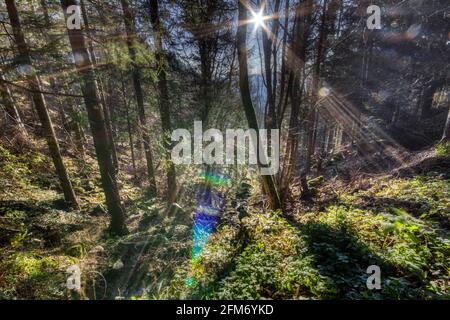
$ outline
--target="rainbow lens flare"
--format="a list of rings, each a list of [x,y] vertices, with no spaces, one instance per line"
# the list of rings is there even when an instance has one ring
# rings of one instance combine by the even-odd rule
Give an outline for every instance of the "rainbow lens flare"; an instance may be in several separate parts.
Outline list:
[[[209,185],[219,187],[223,186],[227,186],[230,184],[230,180],[227,176],[217,173],[207,173],[205,172],[200,175],[205,181],[205,185]]]
[[[205,247],[215,230],[220,220],[220,216],[225,203],[225,198],[223,194],[214,191],[212,187],[219,187],[228,185],[230,182],[229,178],[223,175],[215,173],[204,173],[201,175],[204,179],[204,184],[199,189],[196,196],[197,205],[194,216],[193,244],[192,251],[192,257],[191,264],[193,273],[195,271],[195,267]],[[195,279],[191,277],[186,280],[186,285],[190,287],[196,284]]]

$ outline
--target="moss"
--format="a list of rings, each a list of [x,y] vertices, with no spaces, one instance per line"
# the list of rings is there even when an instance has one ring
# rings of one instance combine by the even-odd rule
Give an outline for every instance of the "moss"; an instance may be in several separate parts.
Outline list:
[[[324,182],[324,177],[322,176],[318,176],[320,177],[317,177],[313,179],[308,181],[308,187],[311,188],[316,188],[321,184]]]
[[[441,142],[435,147],[436,151],[436,154],[439,156],[450,156],[450,142]]]
[[[5,277],[6,285],[2,285],[2,291],[6,298],[19,297],[23,299],[59,299],[64,298],[64,291],[63,286],[65,282],[65,276],[61,265],[65,261],[65,257],[58,257],[40,255],[36,252],[28,251],[30,252],[17,252],[4,262],[8,267]]]

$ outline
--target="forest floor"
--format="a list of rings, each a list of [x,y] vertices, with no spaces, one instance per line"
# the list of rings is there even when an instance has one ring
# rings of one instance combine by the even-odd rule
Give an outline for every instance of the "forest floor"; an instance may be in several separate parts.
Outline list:
[[[256,188],[248,197],[241,198],[237,189],[229,199],[221,223],[197,262],[191,260],[193,202],[181,203],[178,215],[169,215],[161,201],[145,199],[140,187],[133,186],[131,177],[124,174],[120,176],[122,194],[127,211],[130,234],[123,237],[111,238],[106,231],[109,219],[102,205],[103,199],[94,162],[88,156],[85,161],[67,157],[68,168],[74,175],[74,185],[82,203],[82,210],[77,212],[67,209],[55,189],[57,182],[48,170],[49,160],[38,150],[30,150],[22,154],[15,154],[0,145],[0,299],[175,299],[179,298],[234,299],[419,299],[450,298],[450,153],[447,145],[408,155],[407,161],[385,172],[368,173],[361,170],[354,175],[337,173],[310,181],[317,195],[310,201],[300,201],[300,196],[294,196],[285,214],[266,210]],[[75,293],[66,289],[67,268],[74,265],[80,266],[83,291]],[[382,290],[369,290],[366,285],[367,269],[371,264],[381,267]],[[293,194],[299,193],[294,184]]]

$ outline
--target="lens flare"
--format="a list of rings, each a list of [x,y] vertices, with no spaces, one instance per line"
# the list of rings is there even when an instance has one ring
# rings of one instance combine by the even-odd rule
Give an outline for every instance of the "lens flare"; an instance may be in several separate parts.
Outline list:
[[[264,8],[261,8],[260,11],[256,12],[251,11],[251,13],[253,17],[250,21],[250,22],[255,24],[255,30],[259,29],[260,27],[265,28],[265,24],[264,21],[267,20],[268,17],[264,16]]]
[[[230,182],[230,179],[227,177],[221,174],[215,173],[203,173],[200,175],[204,180],[206,185],[219,186],[228,186]]]
[[[326,87],[322,87],[319,91],[319,96],[325,98],[323,97],[328,97],[330,95],[331,91],[330,89]]]
[[[196,266],[204,249],[215,230],[220,220],[221,213],[225,204],[225,196],[219,192],[214,191],[212,187],[219,187],[226,186],[230,183],[230,179],[223,175],[215,173],[204,173],[200,176],[204,179],[204,184],[198,189],[196,197],[197,205],[194,216],[193,240],[192,251],[191,270],[195,275]],[[186,280],[186,286],[190,287],[195,286],[196,282],[193,275]]]

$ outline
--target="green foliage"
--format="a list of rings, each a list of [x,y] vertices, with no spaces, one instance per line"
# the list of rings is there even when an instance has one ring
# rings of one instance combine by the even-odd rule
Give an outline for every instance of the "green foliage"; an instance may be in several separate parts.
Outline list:
[[[111,41],[106,43],[105,53],[107,60],[121,72],[127,72],[132,69],[134,62],[130,57],[127,44],[123,42]],[[136,41],[133,45],[135,52],[135,63],[139,69],[144,79],[148,79],[153,83],[157,81],[157,72],[153,71],[155,70],[156,61],[154,53],[144,44]],[[157,70],[163,66],[157,65]]]
[[[43,257],[29,253],[24,253],[18,252],[13,257],[13,265],[11,271],[17,274],[20,274],[25,277],[39,277],[46,276],[49,271],[53,271],[58,268],[58,264],[53,258],[49,258]]]
[[[417,177],[413,179],[387,179],[379,181],[373,188],[353,194],[342,193],[339,202],[328,206],[321,212],[312,212],[303,216],[300,223],[290,223],[279,213],[254,213],[243,220],[243,228],[249,231],[249,243],[239,252],[239,231],[237,227],[223,226],[210,241],[198,262],[179,270],[166,297],[221,299],[308,299],[442,299],[449,296],[448,276],[449,272],[448,258],[450,251],[448,236],[439,229],[432,217],[439,213],[448,212],[448,194],[449,182],[435,177]],[[370,265],[379,265],[382,271],[382,290],[369,290],[366,285],[368,275],[366,271]],[[423,205],[419,206],[413,205],[409,201],[420,201]],[[187,286],[186,279],[194,279]]]
[[[4,147],[0,146],[0,200],[20,200],[24,199],[29,200],[40,200],[41,198],[54,197],[55,194],[49,187],[57,184],[56,178],[48,169],[48,163],[46,157],[37,152],[28,152],[18,155],[14,154]],[[46,189],[42,191],[41,187]]]
[[[245,299],[278,298],[333,297],[335,289],[327,277],[322,276],[313,266],[313,258],[307,254],[304,241],[296,229],[292,227],[277,213],[268,213],[266,214],[254,214],[244,220],[244,226],[247,230],[251,230],[251,242],[242,253],[238,253],[239,243],[235,241],[239,231],[226,226],[217,233],[207,246],[200,261],[195,264],[190,272],[185,269],[179,271],[174,282],[174,293],[184,289],[182,296],[215,299]],[[189,275],[194,277],[196,285],[194,288],[185,286],[185,280]]]
[[[72,257],[79,258],[83,258],[86,256],[87,252],[85,244],[81,243],[68,247],[65,251],[65,254]]]
[[[442,297],[446,295],[448,290],[445,283],[429,275],[433,273],[437,275],[446,273],[448,267],[444,257],[448,254],[449,242],[438,235],[435,231],[411,217],[402,209],[392,208],[393,214],[386,213],[382,215],[375,211],[369,211],[339,206],[330,208],[328,212],[320,214],[319,221],[328,227],[313,225],[317,230],[312,233],[317,253],[321,260],[326,259],[320,264],[327,267],[326,273],[336,281],[345,291],[348,298],[368,298],[365,288],[361,286],[355,290],[355,288],[348,289],[346,283],[351,284],[359,283],[355,275],[364,274],[364,269],[373,264],[379,265],[382,269],[385,280],[380,297],[392,299],[403,298],[413,298]],[[400,282],[396,281],[392,282],[392,278],[401,278]],[[428,290],[434,282],[433,290]],[[394,286],[399,282],[399,287]]]
[[[437,145],[435,149],[436,149],[436,154],[439,156],[450,156],[450,142],[446,141],[447,142],[442,142]]]
[[[15,231],[6,239],[8,249],[0,253],[2,260],[0,273],[5,275],[0,297],[41,298],[59,299],[66,297],[61,285],[64,281],[64,269],[69,264],[100,260],[99,272],[121,273],[111,269],[114,262],[125,257],[136,257],[136,272],[130,280],[131,291],[136,292],[148,283],[145,293],[132,299],[170,299],[174,298],[231,299],[444,299],[449,297],[449,270],[450,242],[446,227],[450,214],[450,181],[435,174],[407,179],[387,178],[368,181],[373,187],[353,193],[343,190],[338,190],[338,200],[288,221],[281,212],[264,212],[260,209],[241,216],[241,224],[235,223],[238,214],[226,212],[222,224],[210,240],[199,260],[194,263],[188,260],[191,235],[190,217],[187,213],[195,204],[192,196],[201,180],[197,166],[183,168],[187,182],[180,200],[184,217],[166,217],[164,208],[158,200],[149,200],[141,196],[137,189],[125,183],[120,191],[129,199],[127,209],[135,231],[127,237],[112,239],[104,235],[98,252],[105,252],[103,259],[91,252],[98,239],[87,240],[85,236],[95,229],[94,233],[101,233],[104,226],[101,218],[97,221],[86,215],[73,212],[63,212],[55,209],[55,193],[46,191],[45,184],[55,184],[42,169],[48,162],[45,157],[34,154],[18,156],[0,147],[1,180],[6,183],[14,183],[15,193],[2,193],[8,199],[16,199],[17,190],[28,190],[22,196],[37,200],[36,205],[26,203],[27,208],[1,207],[2,217],[12,225]],[[92,206],[103,202],[97,178],[95,164],[88,159],[67,161],[70,172],[75,172],[73,180],[83,200]],[[61,247],[48,252],[42,248],[44,231],[35,231],[36,224],[43,230],[58,230],[64,236]],[[374,291],[366,289],[367,267],[374,264],[380,266],[382,271],[382,290]],[[232,185],[224,187],[223,193],[238,194],[243,178],[238,176]],[[257,184],[252,181],[247,187],[253,187],[253,194],[258,193]],[[320,184],[324,179],[320,178],[312,184]]]
[[[382,292],[384,298],[443,298],[449,296],[449,287],[444,278],[449,275],[449,268],[448,257],[450,253],[450,242],[448,234],[442,228],[448,220],[450,209],[449,198],[450,182],[433,176],[418,176],[412,179],[382,179],[371,189],[349,196],[343,197],[343,205],[334,208],[331,212],[341,211],[345,213],[345,221],[351,228],[353,234],[366,244],[368,248],[378,256],[387,267],[387,276],[396,280],[389,283]],[[321,219],[336,221],[338,214],[321,214]],[[395,290],[398,283],[398,291]]]
[[[334,289],[328,278],[320,275],[318,271],[313,267],[313,261],[311,257],[295,256],[290,256],[286,257],[281,253],[265,247],[264,243],[258,243],[248,247],[237,260],[236,269],[218,285],[218,291],[214,293],[213,297],[221,299],[233,299],[292,298],[296,299],[314,296],[315,297],[327,298],[334,295]]]
[[[308,187],[311,188],[315,188],[317,187],[324,182],[324,177],[322,176],[320,176],[318,177],[308,181]]]
[[[430,175],[431,176],[417,176],[412,179],[398,179],[386,181],[379,187],[374,188],[368,192],[369,195],[384,199],[390,199],[394,200],[386,202],[386,205],[394,204],[395,201],[401,205],[406,206],[406,210],[414,213],[418,217],[426,220],[431,218],[446,219],[450,219],[450,181]]]
[[[29,299],[59,299],[64,298],[65,293],[61,285],[64,284],[65,278],[60,262],[53,257],[42,256],[32,251],[27,252],[18,252],[14,254],[9,258],[3,262],[8,268],[4,276],[5,281],[7,286],[2,285],[2,291],[0,298],[11,298],[19,296]]]
[[[11,240],[11,246],[13,249],[17,249],[25,238],[29,235],[27,230],[22,230],[16,234]]]
[[[28,165],[28,161],[26,162],[23,161],[24,157],[19,157],[13,154],[8,150],[0,146],[0,168],[3,173],[10,176],[19,175],[27,175],[31,173],[30,169]],[[30,165],[37,162],[33,160],[36,156],[35,154],[29,163]]]

